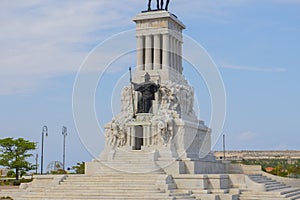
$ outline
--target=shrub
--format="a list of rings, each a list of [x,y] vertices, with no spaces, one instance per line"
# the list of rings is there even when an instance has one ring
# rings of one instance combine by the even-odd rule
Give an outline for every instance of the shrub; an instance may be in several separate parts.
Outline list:
[[[7,172],[7,177],[12,178],[14,178],[16,175],[14,171],[12,170],[11,170]]]
[[[14,180],[13,183],[14,186],[18,186],[22,183],[18,180]]]
[[[4,197],[0,197],[0,199],[6,199],[13,200],[11,197],[7,196],[2,196]]]

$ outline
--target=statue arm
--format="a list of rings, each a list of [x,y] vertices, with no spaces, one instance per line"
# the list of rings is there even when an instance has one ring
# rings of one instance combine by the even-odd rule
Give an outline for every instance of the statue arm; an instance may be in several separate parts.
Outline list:
[[[138,89],[139,85],[138,83],[131,82],[132,86],[133,85],[135,91],[137,87]]]
[[[135,91],[141,91],[142,89],[142,87],[143,85],[137,83],[131,82],[131,83],[133,86]]]

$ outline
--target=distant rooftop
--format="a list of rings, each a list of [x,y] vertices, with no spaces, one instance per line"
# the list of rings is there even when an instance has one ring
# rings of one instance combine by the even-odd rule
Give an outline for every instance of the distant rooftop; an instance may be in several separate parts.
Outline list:
[[[294,159],[292,160],[300,159],[300,151],[296,150],[286,150],[282,151],[278,150],[266,151],[247,151],[241,150],[239,151],[226,151],[225,153],[225,157],[229,160],[234,160],[253,159]],[[214,154],[218,159],[222,159],[223,157],[223,151],[215,151]]]

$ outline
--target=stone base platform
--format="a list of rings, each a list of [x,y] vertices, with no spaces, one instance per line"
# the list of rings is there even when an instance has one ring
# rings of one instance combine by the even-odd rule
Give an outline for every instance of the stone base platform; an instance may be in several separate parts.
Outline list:
[[[35,176],[33,182],[25,184],[21,184],[20,189],[4,190],[0,191],[0,197],[9,196],[16,200],[48,200],[52,199],[59,200],[72,200],[119,199],[147,199],[151,200],[178,199],[217,200],[251,200],[263,200],[274,199],[279,200],[296,199],[300,199],[300,182],[294,179],[281,178],[267,174],[258,170],[258,167],[240,166],[231,165],[231,169],[235,168],[240,170],[245,169],[249,174],[188,174],[169,175],[160,170],[149,173],[134,173],[118,172],[114,170],[109,171],[104,167],[102,173],[98,172],[93,174],[75,175],[51,175]]]

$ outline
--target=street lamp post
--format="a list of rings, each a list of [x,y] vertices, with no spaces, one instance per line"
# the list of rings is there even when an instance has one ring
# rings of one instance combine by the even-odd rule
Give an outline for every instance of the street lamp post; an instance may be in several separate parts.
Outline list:
[[[36,172],[35,172],[37,175],[38,171],[38,154],[36,152],[35,162],[36,160]]]
[[[226,160],[226,156],[225,143],[225,132],[223,135],[223,160],[225,161]]]
[[[65,170],[65,160],[66,154],[65,156],[66,151],[66,147],[65,147],[67,132],[67,127],[63,126],[62,130],[63,140],[63,170]]]
[[[44,146],[44,136],[48,136],[48,127],[47,126],[43,126],[42,133],[42,141],[41,156],[41,174],[43,174],[43,160]]]

